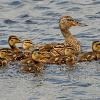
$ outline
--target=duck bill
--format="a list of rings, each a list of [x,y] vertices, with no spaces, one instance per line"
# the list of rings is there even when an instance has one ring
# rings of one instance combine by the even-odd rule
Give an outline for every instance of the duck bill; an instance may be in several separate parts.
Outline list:
[[[22,43],[22,41],[18,39],[17,43]]]
[[[89,26],[83,23],[77,22],[79,21],[74,20],[74,21],[70,23],[70,26],[80,26],[84,27],[85,26]]]
[[[78,26],[84,27],[85,26],[89,26],[87,24],[83,23],[78,23]]]

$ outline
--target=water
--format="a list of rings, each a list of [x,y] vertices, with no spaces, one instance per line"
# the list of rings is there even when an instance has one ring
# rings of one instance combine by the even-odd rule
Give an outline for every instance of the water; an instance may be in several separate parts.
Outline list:
[[[96,40],[100,40],[100,0],[0,0],[0,46],[2,47],[6,47],[8,46],[7,41],[8,36],[13,34],[18,36],[23,40],[27,38],[32,39],[33,43],[42,43],[59,42],[63,42],[63,37],[60,32],[58,22],[59,22],[59,18],[63,15],[69,15],[78,20],[89,25],[86,27],[74,27],[70,29],[73,35],[75,35],[80,42],[83,50],[90,50],[91,45],[92,41]],[[0,70],[0,100],[100,100],[100,63],[98,62],[91,62],[89,63],[85,63],[77,64],[76,69],[72,70],[68,70],[59,66],[51,65],[53,66],[47,66],[47,67],[42,76],[34,77],[34,75],[32,74],[28,74],[22,73],[18,70],[19,66],[18,65],[8,66],[7,68]]]

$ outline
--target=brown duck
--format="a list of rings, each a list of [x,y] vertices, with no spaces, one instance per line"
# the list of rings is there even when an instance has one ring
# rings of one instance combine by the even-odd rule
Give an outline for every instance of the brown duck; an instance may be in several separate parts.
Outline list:
[[[77,40],[71,33],[69,30],[72,26],[85,26],[87,25],[78,22],[73,19],[72,17],[68,16],[64,16],[60,18],[59,25],[62,35],[63,34],[65,42],[63,43],[53,43],[44,45],[39,47],[40,52],[44,52],[45,54],[45,58],[47,56],[48,57],[45,61],[47,64],[48,60],[47,62],[48,59],[53,59],[51,58],[56,59],[58,59],[56,57],[64,55],[65,49],[66,47],[70,47],[74,49],[73,50],[76,56],[77,55],[79,54],[81,49],[80,44]],[[51,61],[49,60],[49,64],[50,63],[52,63],[52,60]]]
[[[32,52],[32,56],[29,58],[25,59],[22,61],[21,62],[22,65],[21,70],[22,72],[35,73],[36,74],[37,72],[37,74],[42,72],[44,68],[44,64],[41,62],[42,56],[39,52],[39,51],[40,50],[36,49]]]
[[[10,35],[8,39],[8,43],[10,47],[11,48],[2,48],[2,49],[7,51],[8,55],[7,56],[8,59],[12,61],[15,59],[13,58],[17,56],[15,55],[20,52],[19,48],[16,47],[17,42],[18,43],[21,43],[20,39],[16,36],[12,35],[11,36]],[[13,52],[12,53],[10,52],[9,54],[9,50]]]
[[[30,48],[33,47],[33,44],[31,40],[27,39],[23,41],[21,51],[22,52],[18,53],[15,59],[15,60],[20,61],[24,59],[30,58],[31,56],[31,52]]]
[[[92,51],[88,52],[82,53],[79,54],[79,62],[90,61],[95,60],[99,60],[100,58],[100,41],[94,41],[92,44]]]

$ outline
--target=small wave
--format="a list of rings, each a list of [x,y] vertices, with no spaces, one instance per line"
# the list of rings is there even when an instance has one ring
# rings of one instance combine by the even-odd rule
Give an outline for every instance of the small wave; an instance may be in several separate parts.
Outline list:
[[[64,5],[70,2],[68,1],[64,1],[56,3],[58,5],[64,4]]]
[[[14,1],[9,4],[10,5],[20,5],[22,3],[19,1]]]
[[[30,16],[27,14],[22,15],[18,16],[21,18],[26,18]]]
[[[52,12],[46,12],[45,14],[48,16],[56,17],[57,16],[62,16],[58,13]]]
[[[84,16],[86,17],[90,20],[100,19],[100,16],[96,15],[88,15]]]
[[[3,21],[5,22],[3,23],[8,24],[14,24],[18,22],[8,19],[7,19]]]
[[[77,7],[73,7],[73,8],[67,10],[70,11],[78,11],[82,8]]]
[[[26,24],[39,24],[35,21],[33,21],[29,19],[30,20],[26,20],[25,23]]]
[[[37,6],[35,7],[34,8],[34,9],[43,10],[51,9],[48,7]]]

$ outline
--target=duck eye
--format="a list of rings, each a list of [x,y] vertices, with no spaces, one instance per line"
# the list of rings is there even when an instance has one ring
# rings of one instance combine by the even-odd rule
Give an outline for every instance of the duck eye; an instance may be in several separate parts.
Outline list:
[[[6,53],[2,52],[0,53],[3,55]]]
[[[13,41],[13,39],[9,40],[12,41]]]

